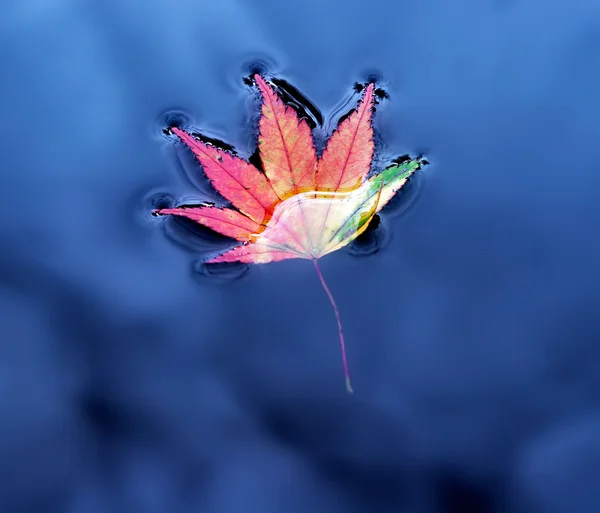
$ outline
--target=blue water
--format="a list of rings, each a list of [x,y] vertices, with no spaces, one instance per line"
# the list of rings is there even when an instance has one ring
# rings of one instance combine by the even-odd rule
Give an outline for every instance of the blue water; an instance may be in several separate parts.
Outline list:
[[[568,3],[518,0],[396,2],[235,0],[114,1],[7,0],[0,16],[0,189],[4,199],[0,257],[1,347],[0,357],[0,512],[5,513],[309,513],[597,513],[600,509],[600,298],[599,177],[600,3],[582,0]],[[297,260],[212,273],[202,265],[202,250],[223,246],[223,240],[206,233],[180,232],[150,214],[157,201],[201,200],[212,193],[189,175],[201,171],[162,130],[173,116],[182,116],[202,133],[228,142],[247,158],[256,148],[256,100],[242,80],[256,66],[300,89],[331,123],[353,93],[353,84],[375,76],[391,97],[379,105],[375,119],[380,154],[424,153],[431,162],[362,244],[325,256],[320,265],[341,310],[355,394],[345,392],[335,318],[310,262]]]

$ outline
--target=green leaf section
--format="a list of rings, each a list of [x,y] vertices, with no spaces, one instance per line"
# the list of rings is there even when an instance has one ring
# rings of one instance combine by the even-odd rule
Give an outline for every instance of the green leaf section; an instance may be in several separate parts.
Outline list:
[[[346,244],[358,236],[367,228],[369,223],[377,212],[388,202],[405,183],[408,178],[422,166],[421,158],[412,160],[391,166],[366,181],[360,188],[361,196],[354,211],[340,228],[337,233],[335,240]]]

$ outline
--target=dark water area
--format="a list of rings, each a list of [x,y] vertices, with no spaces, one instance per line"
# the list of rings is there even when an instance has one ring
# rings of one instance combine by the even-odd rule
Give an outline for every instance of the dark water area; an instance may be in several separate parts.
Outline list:
[[[2,332],[0,364],[0,510],[4,513],[231,513],[235,512],[460,513],[597,513],[600,509],[600,294],[599,179],[600,3],[582,0],[569,3],[513,0],[396,2],[235,0],[116,1],[6,0],[0,13],[0,188],[4,199],[0,261]],[[429,162],[362,241],[319,261],[341,311],[355,393],[349,396],[344,388],[335,318],[310,261],[293,260],[259,266],[206,267],[202,254],[227,247],[228,241],[204,230],[150,215],[157,206],[209,200],[215,196],[189,152],[162,131],[176,119],[206,135],[227,142],[245,159],[256,151],[257,96],[242,80],[256,67],[296,88],[322,113],[324,135],[356,103],[355,85],[374,77],[390,98],[381,100],[374,118],[379,163],[401,154],[425,154]]]

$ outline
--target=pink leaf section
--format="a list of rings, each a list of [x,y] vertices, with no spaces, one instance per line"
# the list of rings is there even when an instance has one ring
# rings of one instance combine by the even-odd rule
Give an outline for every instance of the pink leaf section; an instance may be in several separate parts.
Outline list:
[[[263,97],[262,114],[259,124],[259,138],[258,142],[261,159],[265,173],[272,185],[279,198],[284,199],[291,194],[315,189],[315,174],[317,159],[310,128],[304,119],[299,119],[294,109],[285,105],[260,75],[255,75],[255,81]]]
[[[172,131],[191,149],[204,169],[205,173],[217,191],[243,213],[258,223],[263,223],[267,216],[267,212],[279,199],[265,175],[248,162],[196,139],[181,129],[173,126]]]
[[[317,190],[336,191],[353,189],[358,187],[369,171],[374,151],[373,132],[371,121],[373,102],[374,85],[370,83],[366,89],[363,98],[356,111],[341,123],[330,139],[317,165],[316,180]]]
[[[208,206],[203,206],[199,207],[184,207],[164,209],[157,210],[156,213],[160,215],[173,215],[185,217],[208,227],[217,232],[240,241],[249,241],[252,235],[261,230],[261,225],[237,211],[231,209]]]
[[[298,258],[298,255],[292,252],[270,248],[266,246],[249,244],[244,244],[234,248],[223,254],[207,261],[207,263],[237,262],[250,263],[266,263],[279,261],[294,258]]]

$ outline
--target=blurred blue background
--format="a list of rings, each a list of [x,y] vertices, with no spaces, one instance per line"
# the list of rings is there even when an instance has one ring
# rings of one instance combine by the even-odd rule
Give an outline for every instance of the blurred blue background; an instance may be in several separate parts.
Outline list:
[[[583,0],[568,3],[536,0],[393,1],[157,0],[4,0],[0,17],[0,186],[4,199],[0,257],[0,415],[0,512],[5,513],[311,513],[597,513],[600,509],[600,298],[599,177],[600,3]],[[352,94],[352,85],[375,75],[391,97],[379,105],[375,119],[380,154],[425,153],[430,163],[371,234],[379,252],[343,250],[325,257],[320,264],[342,312],[355,395],[345,393],[334,315],[311,264],[296,260],[214,274],[201,265],[201,248],[223,242],[200,236],[173,237],[168,223],[149,215],[159,197],[176,202],[207,197],[188,177],[200,169],[161,131],[175,115],[249,156],[256,148],[256,100],[242,80],[255,65],[291,83],[319,107],[328,120]]]

